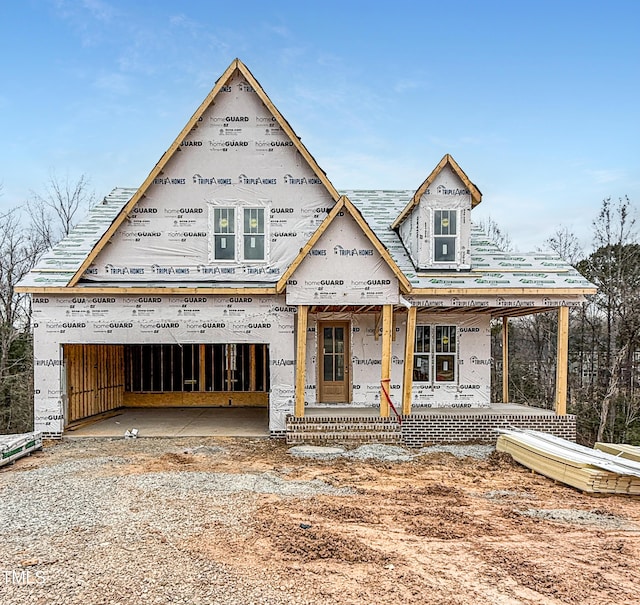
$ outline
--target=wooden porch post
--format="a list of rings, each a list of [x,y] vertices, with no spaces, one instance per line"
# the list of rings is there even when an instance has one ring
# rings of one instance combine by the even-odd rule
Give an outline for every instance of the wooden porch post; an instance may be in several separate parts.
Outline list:
[[[569,309],[565,306],[560,306],[558,310],[557,345],[556,380],[556,414],[561,416],[566,415],[567,393],[568,369],[568,342],[569,320]]]
[[[392,327],[393,305],[383,305],[382,312],[382,347],[381,370],[381,380],[382,386],[386,389],[389,394],[390,391],[391,358],[392,336]],[[390,407],[386,396],[381,387],[380,396],[380,417],[389,417],[390,413]]]
[[[502,383],[502,395],[503,403],[509,403],[509,354],[508,321],[508,317],[503,315],[502,332]]]
[[[308,312],[308,306],[302,305],[297,306],[297,327],[296,350],[296,366],[295,389],[295,408],[294,413],[295,417],[304,417],[305,405],[304,395],[306,376],[306,348],[307,334]]]
[[[402,415],[410,415],[412,410],[412,396],[413,374],[414,355],[415,343],[415,331],[417,311],[417,307],[412,306],[408,309],[405,340],[405,353],[403,373],[403,390]]]

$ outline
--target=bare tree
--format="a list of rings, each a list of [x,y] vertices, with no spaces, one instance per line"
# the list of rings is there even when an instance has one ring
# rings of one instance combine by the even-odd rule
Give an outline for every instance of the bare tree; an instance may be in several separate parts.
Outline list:
[[[51,248],[68,234],[75,225],[79,215],[92,206],[95,200],[95,194],[90,188],[90,182],[86,175],[82,175],[75,181],[71,181],[68,175],[62,179],[52,172],[45,187],[44,193],[32,192],[32,198],[27,202],[32,228],[38,238],[45,242],[47,248]]]
[[[580,260],[584,257],[584,252],[579,240],[571,230],[565,226],[560,226],[545,242],[545,247],[553,251],[564,260],[575,267]]]
[[[31,384],[31,367],[32,357],[30,335],[30,321],[31,309],[28,295],[17,293],[14,286],[30,271],[46,248],[45,243],[26,228],[21,225],[18,211],[14,209],[4,216],[0,224],[0,432],[4,431],[25,430],[25,424],[31,420],[25,410],[31,410],[31,392],[26,386]]]
[[[623,394],[628,398],[633,397],[631,392],[634,354],[640,347],[640,245],[636,244],[637,236],[631,201],[626,197],[613,204],[610,198],[604,200],[598,217],[594,223],[594,252],[578,266],[582,271],[600,290],[593,300],[605,322],[604,363],[605,372],[600,387],[601,405],[597,439],[602,440],[607,430],[613,434],[616,417],[616,404]],[[633,410],[627,410],[626,417],[636,416]],[[636,408],[640,402],[635,402]]]
[[[26,203],[29,214],[27,222],[16,207],[7,212],[0,222],[0,433],[29,431],[33,418],[32,368],[33,352],[31,336],[31,311],[29,295],[16,292],[15,287],[36,264],[44,252],[68,234],[75,224],[79,213],[89,207],[95,196],[89,189],[89,180],[83,175],[74,183],[67,178],[60,180],[52,173],[44,194],[33,193],[33,198]]]
[[[489,240],[501,250],[505,252],[513,252],[513,245],[509,234],[501,229],[495,221],[490,216],[485,219],[481,220],[478,225],[486,234]]]

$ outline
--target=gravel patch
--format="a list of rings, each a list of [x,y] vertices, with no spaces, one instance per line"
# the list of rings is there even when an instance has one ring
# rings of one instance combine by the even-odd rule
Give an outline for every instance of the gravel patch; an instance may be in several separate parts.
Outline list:
[[[0,602],[4,605],[44,604],[51,605],[98,605],[134,603],[226,605],[238,604],[311,605],[312,600],[291,594],[284,588],[290,579],[275,577],[264,569],[236,569],[192,547],[207,535],[214,542],[250,533],[250,521],[265,497],[308,498],[321,494],[339,496],[354,493],[351,489],[333,487],[320,479],[289,481],[273,472],[235,473],[194,471],[190,470],[127,474],[128,453],[139,449],[134,439],[117,448],[125,456],[92,456],[100,451],[100,444],[58,444],[57,457],[44,451],[37,467],[16,467],[0,473]],[[160,459],[168,450],[166,441],[157,444],[146,439],[144,451],[155,451]],[[194,454],[219,455],[223,447],[194,447]]]
[[[292,447],[288,450],[288,454],[298,457],[329,460],[342,457],[364,461],[365,460],[372,460],[388,462],[402,462],[414,460],[415,455],[403,447],[381,444],[368,444],[360,446],[353,450],[347,451],[341,447],[301,445]]]
[[[345,453],[345,457],[358,460],[374,460],[388,462],[404,462],[413,460],[415,456],[410,452],[404,448],[398,446],[394,446],[381,444],[367,444]]]
[[[487,459],[496,448],[489,445],[443,445],[424,447],[414,453],[402,447],[382,444],[366,444],[353,450],[347,451],[341,447],[303,445],[290,448],[288,452],[291,456],[330,460],[342,457],[359,460],[373,460],[387,462],[407,462],[413,460],[418,456],[429,455],[439,453],[448,453],[460,458],[471,457],[477,459]]]
[[[324,459],[331,459],[339,457],[345,454],[345,449],[341,447],[321,446],[305,445],[290,447],[287,451],[290,455],[303,458]]]
[[[419,453],[422,454],[449,453],[459,458],[471,457],[477,459],[486,459],[495,451],[495,447],[490,445],[437,445],[420,448]]]
[[[526,509],[528,510],[517,511],[519,515],[535,518],[564,523],[584,525],[591,525],[603,528],[612,529],[626,529],[633,528],[627,520],[610,513],[596,510],[592,511],[588,511],[572,509]]]
[[[481,494],[481,496],[487,499],[492,500],[520,499],[524,499],[535,500],[536,498],[534,495],[527,492],[510,490],[491,490]]]

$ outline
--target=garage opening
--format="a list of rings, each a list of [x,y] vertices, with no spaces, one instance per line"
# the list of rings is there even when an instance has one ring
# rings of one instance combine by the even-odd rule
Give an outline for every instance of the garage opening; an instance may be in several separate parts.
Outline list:
[[[66,424],[72,423],[85,418],[123,407],[267,407],[270,384],[269,359],[269,348],[267,344],[205,344],[63,345],[67,399]]]

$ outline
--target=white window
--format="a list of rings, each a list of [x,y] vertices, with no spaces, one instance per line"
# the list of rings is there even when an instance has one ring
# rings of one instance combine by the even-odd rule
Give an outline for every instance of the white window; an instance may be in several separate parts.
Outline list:
[[[437,383],[457,381],[457,354],[456,327],[451,325],[417,325],[415,333],[413,378],[414,382],[432,382]]]
[[[265,207],[213,207],[213,260],[220,261],[266,261],[266,234]]]
[[[214,260],[235,260],[236,251],[235,240],[235,208],[214,208]]]
[[[265,215],[264,208],[244,208],[243,233],[243,255],[245,260],[265,260]]]
[[[456,252],[458,231],[457,210],[434,210],[434,262],[445,262],[449,263],[456,262],[457,258]]]
[[[430,371],[431,359],[430,353],[431,349],[430,326],[424,326],[420,325],[416,327],[414,350],[414,363],[413,380],[419,382],[429,382],[431,373]]]

